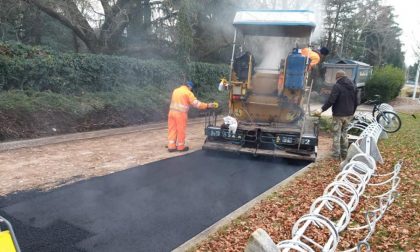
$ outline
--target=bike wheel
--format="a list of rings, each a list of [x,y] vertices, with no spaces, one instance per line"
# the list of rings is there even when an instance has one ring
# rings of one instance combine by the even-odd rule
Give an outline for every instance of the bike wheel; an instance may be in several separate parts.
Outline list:
[[[389,133],[394,133],[398,131],[401,127],[401,120],[399,116],[395,113],[390,111],[385,111],[380,113],[379,113],[376,118],[377,122],[383,127],[384,131],[388,132]]]

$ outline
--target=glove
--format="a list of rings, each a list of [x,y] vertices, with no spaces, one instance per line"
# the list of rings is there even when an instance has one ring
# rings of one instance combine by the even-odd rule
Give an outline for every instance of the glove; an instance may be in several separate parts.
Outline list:
[[[313,116],[315,116],[320,117],[323,111],[321,110],[323,109],[318,109],[313,112]]]
[[[212,102],[214,103],[208,103],[208,108],[211,109],[217,109],[218,107],[218,103],[216,102]]]

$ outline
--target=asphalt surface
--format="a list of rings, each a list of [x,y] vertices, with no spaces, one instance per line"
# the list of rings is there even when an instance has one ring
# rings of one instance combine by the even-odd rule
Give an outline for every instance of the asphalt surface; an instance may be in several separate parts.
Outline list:
[[[145,165],[109,175],[71,184],[49,192],[31,192],[16,194],[0,199],[0,214],[9,219],[14,226],[18,239],[23,251],[63,251],[169,251],[175,248],[252,199],[304,167],[308,162],[299,162],[289,163],[282,159],[256,159],[247,156],[207,153],[199,151],[190,154]]]

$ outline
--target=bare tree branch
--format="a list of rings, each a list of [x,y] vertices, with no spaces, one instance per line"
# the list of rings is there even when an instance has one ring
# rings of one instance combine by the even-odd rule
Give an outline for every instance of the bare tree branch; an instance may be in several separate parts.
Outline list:
[[[97,42],[93,30],[77,8],[73,1],[65,1],[69,3],[67,11],[71,12],[74,16],[73,20],[65,16],[60,14],[54,7],[44,4],[43,1],[37,0],[23,0],[35,6],[48,15],[57,20],[67,27],[71,29],[86,45],[91,51],[95,51],[95,47],[94,47],[93,43]]]
[[[104,11],[104,15],[107,16],[109,16],[111,11],[111,7],[109,3],[109,0],[100,0],[102,7]]]

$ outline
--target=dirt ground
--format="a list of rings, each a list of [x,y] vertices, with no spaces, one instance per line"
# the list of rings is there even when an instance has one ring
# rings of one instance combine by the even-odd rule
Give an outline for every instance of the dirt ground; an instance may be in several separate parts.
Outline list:
[[[0,175],[1,181],[0,196],[20,191],[24,191],[33,189],[46,190],[92,177],[101,176],[124,170],[136,166],[184,154],[185,153],[168,153],[165,147],[166,141],[166,129],[150,129],[138,132],[62,143],[29,148],[22,148],[0,152]],[[195,123],[188,126],[187,143],[192,151],[200,150],[204,141],[204,127],[202,123]],[[327,135],[323,134],[320,138],[319,153],[321,158],[327,153],[331,142]]]
[[[117,135],[113,135],[97,138],[73,141],[36,147],[11,150],[0,152],[0,175],[1,181],[0,196],[20,191],[36,189],[45,190],[93,177],[106,175],[140,165],[184,154],[185,153],[168,153],[165,147],[167,131],[163,123],[161,128],[144,129],[138,132]],[[188,125],[187,143],[192,151],[200,150],[204,140],[204,124],[195,122]],[[392,103],[397,111],[412,113],[420,110],[420,103],[406,98],[399,98]],[[320,159],[327,157],[332,143],[330,134],[322,133],[319,140],[318,154]]]
[[[412,98],[403,97],[399,97],[394,100],[395,101],[390,102],[390,105],[394,106],[395,110],[399,112],[408,113],[412,113],[419,112],[420,110],[420,102],[417,98],[417,100],[413,100]]]

